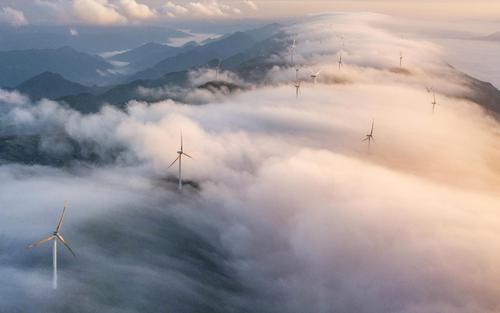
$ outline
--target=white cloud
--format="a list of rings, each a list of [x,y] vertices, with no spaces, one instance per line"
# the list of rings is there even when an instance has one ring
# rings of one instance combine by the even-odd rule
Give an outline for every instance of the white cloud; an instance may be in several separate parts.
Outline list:
[[[29,24],[23,12],[10,7],[5,7],[1,9],[0,10],[0,22],[8,23],[14,26],[19,26],[25,25]]]
[[[106,0],[73,0],[73,11],[76,17],[81,21],[89,24],[106,25],[123,24],[127,22],[126,18],[118,12],[117,7]]]
[[[120,8],[124,13],[127,16],[132,19],[144,20],[153,18],[156,14],[150,7],[144,4],[138,2],[134,0],[120,0],[119,4]]]
[[[163,9],[168,17],[175,17],[185,15],[190,11],[185,7],[181,5],[175,3],[171,1],[168,1],[163,7]]]
[[[258,7],[256,3],[251,0],[245,0],[243,1],[245,5],[246,5],[250,8],[254,10],[258,10]]]
[[[99,114],[82,115],[49,100],[14,108],[0,118],[0,127],[14,121],[8,131],[33,129],[42,134],[40,149],[72,155],[64,144],[51,145],[66,136],[93,156],[120,155],[113,166],[75,165],[70,171],[31,165],[0,164],[0,245],[28,243],[50,228],[58,211],[48,211],[68,197],[72,206],[65,227],[68,240],[80,249],[78,269],[63,261],[64,284],[71,287],[68,295],[86,296],[86,304],[95,311],[105,311],[110,306],[101,299],[110,285],[117,303],[127,302],[131,312],[155,310],[159,304],[176,309],[196,301],[205,307],[216,296],[232,298],[226,287],[210,289],[206,300],[199,290],[213,284],[213,268],[231,269],[224,280],[242,286],[231,305],[275,312],[425,312],[484,313],[500,306],[500,274],[492,264],[500,264],[500,255],[494,248],[500,244],[499,170],[500,147],[498,122],[489,116],[476,104],[460,98],[465,88],[463,78],[441,61],[440,50],[423,40],[401,38],[398,33],[377,29],[374,16],[342,14],[314,17],[288,30],[297,35],[297,61],[303,64],[303,92],[297,100],[291,85],[295,71],[291,66],[278,67],[269,74],[271,83],[202,105],[187,105],[170,101],[151,103],[131,101],[126,111],[106,106]],[[1,304],[8,309],[29,303],[41,311],[54,304],[43,302],[50,290],[43,288],[31,297],[33,284],[51,283],[45,263],[50,256],[44,249],[28,268],[19,266],[28,256],[5,253],[1,275],[14,283],[0,285],[0,294],[14,295]],[[184,136],[184,149],[195,158],[182,164],[184,177],[200,183],[201,189],[186,188],[183,193],[174,193],[175,169],[167,167],[177,155],[180,128]],[[441,104],[435,115],[431,113],[430,96],[423,86],[432,79]],[[190,261],[197,246],[210,256],[210,266]],[[374,117],[376,143],[369,149],[362,141]],[[138,293],[154,291],[163,296],[149,301],[131,302]],[[308,68],[324,69],[316,85],[310,83]],[[405,51],[407,73],[397,72],[399,51]],[[191,79],[214,79],[213,71],[193,73]],[[165,88],[161,90],[140,90],[152,96],[179,92]],[[334,65],[340,50],[345,55],[345,67],[339,71]],[[175,223],[196,229],[198,236],[190,236]],[[172,274],[179,273],[195,283],[170,279]],[[20,102],[18,95],[6,93],[3,98]],[[123,276],[136,279],[137,284],[123,284]],[[345,33],[345,48],[335,33]],[[203,222],[210,224],[209,232],[197,225]],[[60,305],[75,303],[65,296]],[[180,292],[165,298],[164,292]],[[177,262],[169,266],[172,255]],[[137,270],[147,268],[150,275]]]
[[[205,1],[191,2],[187,5],[192,11],[196,15],[212,17],[217,16],[225,16],[226,14],[227,6],[221,4],[215,0],[207,0]]]
[[[224,17],[228,16],[232,14],[241,14],[242,10],[239,8],[231,6],[216,0],[202,0],[200,1],[191,1],[185,5],[181,5],[172,1],[168,1],[163,7],[163,9],[168,17]]]

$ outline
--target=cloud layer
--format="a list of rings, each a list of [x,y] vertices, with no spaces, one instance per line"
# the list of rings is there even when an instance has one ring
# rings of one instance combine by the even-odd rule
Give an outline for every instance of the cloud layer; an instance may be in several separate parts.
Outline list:
[[[167,310],[178,312],[222,311],[297,312],[495,312],[500,305],[499,273],[495,268],[500,256],[494,249],[500,242],[499,188],[500,126],[479,105],[463,98],[472,92],[466,81],[442,62],[440,48],[427,42],[403,39],[376,26],[383,16],[367,14],[355,15],[342,14],[311,17],[287,30],[297,41],[296,62],[301,65],[302,94],[297,98],[292,84],[296,74],[292,65],[275,66],[266,76],[267,83],[230,96],[208,98],[208,105],[189,105],[169,100],[151,103],[131,101],[125,112],[107,106],[98,114],[84,116],[47,99],[33,104],[17,92],[0,92],[2,134],[41,135],[37,149],[54,157],[83,153],[110,160],[103,165],[74,163],[65,168],[7,163],[0,166],[0,218],[1,276],[13,283],[0,286],[0,302],[7,310],[68,310],[78,294],[80,312],[137,312]],[[45,288],[50,282],[50,254],[48,246],[27,253],[22,246],[49,232],[65,198],[71,202],[63,232],[80,256],[75,261],[61,251],[61,288],[56,294]],[[195,158],[184,162],[185,178],[197,184],[188,185],[182,193],[176,192],[175,170],[166,168],[176,156],[182,128],[185,150]],[[362,140],[375,119],[375,143],[369,148]],[[424,87],[431,85],[437,92],[439,107],[432,115],[431,96]],[[290,62],[287,51],[268,57],[272,61]],[[323,69],[315,85],[310,78],[310,71]],[[193,74],[191,80],[205,79],[214,73]],[[404,68],[399,68],[399,52],[404,54]],[[341,54],[345,64],[339,71],[337,61]]]

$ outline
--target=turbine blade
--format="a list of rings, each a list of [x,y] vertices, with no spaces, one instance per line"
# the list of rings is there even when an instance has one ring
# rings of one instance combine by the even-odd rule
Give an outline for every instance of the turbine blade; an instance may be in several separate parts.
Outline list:
[[[373,136],[372,135],[371,139],[375,144],[375,140]]]
[[[371,135],[373,134],[374,126],[374,120],[372,120],[372,124],[370,136]]]
[[[364,142],[365,141],[369,140],[369,137],[365,137],[362,141]]]
[[[63,224],[65,212],[67,207],[67,202],[65,202],[63,209],[61,214],[56,228],[56,232],[60,232],[59,231]]]
[[[186,153],[183,152],[183,156],[184,155],[192,159],[193,159],[191,156]]]
[[[72,254],[75,258],[76,256],[76,255],[72,249],[71,249],[69,245],[65,240],[62,235],[58,234],[57,237],[63,244]]]
[[[34,244],[32,244],[26,247],[29,249],[36,247],[51,240],[55,236],[51,235],[50,235],[45,238],[33,243]]]
[[[181,132],[181,152],[183,149],[183,142],[182,129]]]
[[[168,167],[167,169],[173,166],[180,157],[180,154]]]

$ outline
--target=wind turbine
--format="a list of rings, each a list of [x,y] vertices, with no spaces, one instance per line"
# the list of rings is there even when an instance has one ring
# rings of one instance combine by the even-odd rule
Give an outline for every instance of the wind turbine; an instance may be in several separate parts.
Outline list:
[[[293,41],[292,45],[289,49],[290,54],[291,58],[291,64],[294,65],[294,56],[296,48],[296,41],[294,38]]]
[[[298,80],[294,83],[294,87],[296,88],[296,98],[298,98],[300,91],[301,86],[301,82],[302,81]]]
[[[316,81],[319,76],[321,72],[321,70],[317,71],[318,72],[311,71],[311,77],[313,81],[314,84],[316,84]]]
[[[216,67],[216,81],[218,81],[220,69],[221,69],[221,61],[219,58],[218,63]]]
[[[344,35],[337,35],[337,37],[341,39],[342,43],[342,49],[346,48],[345,47],[345,39]]]
[[[339,65],[339,71],[343,65],[342,56],[343,55],[340,55],[338,63]]]
[[[298,66],[295,67],[296,77],[296,81],[298,81],[299,77],[299,75],[300,67]]]
[[[400,53],[400,68],[402,68],[403,57],[403,53],[401,51]]]
[[[178,160],[179,167],[178,170],[178,186],[179,190],[182,190],[182,156],[184,155],[192,159],[192,157],[183,151],[183,143],[182,130],[181,132],[181,144],[180,149],[181,150],[177,151],[178,155],[178,157],[170,164],[168,168],[172,167]]]
[[[434,115],[435,110],[435,106],[438,104],[436,100],[435,90],[432,87],[433,99],[433,100],[431,104],[432,104],[432,111]]]
[[[49,241],[53,239],[53,289],[57,289],[58,282],[57,271],[57,242],[60,241],[71,253],[75,258],[76,256],[73,251],[60,233],[60,230],[63,224],[65,212],[67,207],[67,202],[65,202],[64,207],[60,216],[58,223],[54,232],[50,235],[45,238],[38,241],[28,246],[29,249],[36,247]]]
[[[364,139],[362,140],[364,141],[368,141],[368,148],[370,148],[371,141],[375,142],[374,135],[373,137],[374,129],[374,119],[372,119],[372,124],[370,133],[366,135]]]

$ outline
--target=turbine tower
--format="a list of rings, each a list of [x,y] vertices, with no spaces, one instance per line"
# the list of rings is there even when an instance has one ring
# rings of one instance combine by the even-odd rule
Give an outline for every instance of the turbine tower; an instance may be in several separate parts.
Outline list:
[[[178,155],[178,157],[170,164],[168,168],[172,167],[178,160],[179,167],[178,168],[178,186],[179,190],[182,190],[182,156],[184,155],[192,159],[192,157],[183,151],[183,143],[182,130],[181,133],[181,142],[180,149],[181,150],[177,151]]]
[[[321,70],[320,70],[316,72],[311,71],[313,72],[311,72],[311,77],[313,81],[314,84],[316,84],[316,81],[319,76],[321,72]]]
[[[290,54],[291,58],[291,64],[294,65],[294,58],[296,47],[296,41],[294,38],[292,45],[289,49]]]
[[[340,55],[338,63],[339,65],[339,71],[343,65],[342,56],[343,55]]]
[[[370,148],[371,142],[371,141],[375,142],[374,135],[373,137],[374,129],[374,119],[372,119],[372,121],[371,130],[369,134],[367,134],[363,140],[364,141],[368,141],[368,148]]]
[[[218,63],[216,67],[216,81],[218,81],[219,77],[219,75],[221,67],[221,61],[219,58]]]
[[[400,53],[400,68],[402,68],[403,57],[403,53],[401,51]]]
[[[436,100],[436,97],[434,89],[432,89],[433,96],[433,100],[431,104],[432,104],[432,111],[434,115],[435,110],[435,106],[438,104]]]
[[[59,219],[58,223],[54,232],[50,235],[45,238],[38,241],[28,246],[29,249],[33,248],[52,240],[53,242],[53,289],[57,289],[58,284],[57,267],[57,242],[60,241],[71,253],[75,258],[76,256],[73,251],[60,233],[60,230],[63,224],[65,212],[67,207],[67,201],[65,204]]]
[[[298,80],[294,83],[294,87],[296,88],[296,98],[298,99],[300,92],[301,85],[301,81],[299,80]]]

